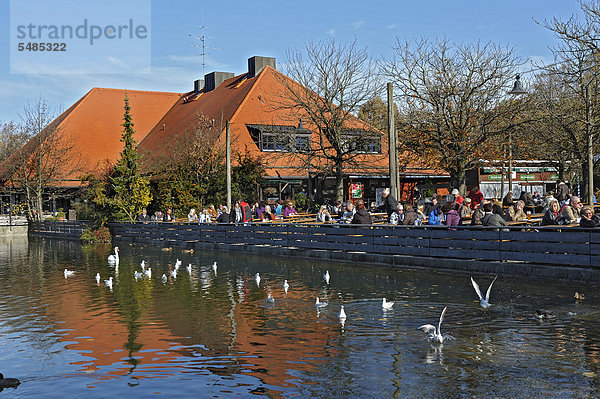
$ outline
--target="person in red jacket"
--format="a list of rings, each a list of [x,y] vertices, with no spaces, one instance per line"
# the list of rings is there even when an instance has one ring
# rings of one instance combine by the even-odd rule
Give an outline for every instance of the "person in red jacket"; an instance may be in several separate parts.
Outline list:
[[[252,212],[250,207],[248,203],[241,199],[240,198],[239,203],[242,213],[242,222],[244,223],[248,222],[252,220]]]
[[[475,209],[479,207],[484,197],[480,190],[479,190],[478,186],[474,186],[468,195],[469,198],[471,198],[471,209]]]

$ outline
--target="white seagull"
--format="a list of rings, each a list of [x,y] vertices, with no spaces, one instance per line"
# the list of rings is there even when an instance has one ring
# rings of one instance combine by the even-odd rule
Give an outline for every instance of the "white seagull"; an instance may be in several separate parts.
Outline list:
[[[316,298],[315,307],[318,308],[322,308],[327,306],[328,304],[328,302],[320,302],[319,297]]]
[[[186,269],[189,275],[193,274],[192,273],[192,267],[191,262],[187,267],[186,265]]]
[[[382,305],[383,310],[388,310],[392,309],[393,306],[395,302],[392,301],[390,302],[387,301],[386,298],[383,298]]]
[[[490,305],[489,301],[490,293],[493,284],[497,278],[497,275],[489,286],[485,297],[485,299],[482,295],[479,286],[471,276],[471,281],[474,288],[479,298],[481,307],[485,308],[486,310]]]
[[[164,283],[166,283],[168,279],[166,275],[164,273],[161,278],[161,281]]]
[[[68,277],[74,276],[75,275],[75,271],[71,271],[65,268],[64,271],[64,275],[65,279]]]
[[[109,255],[108,258],[108,263],[110,264],[114,264],[118,265],[119,261],[119,249],[118,247],[114,247],[114,254]]]
[[[215,274],[217,273],[217,262],[215,261],[212,266],[212,269]]]
[[[171,271],[170,272],[171,278],[172,276],[175,280],[177,276],[177,269],[175,269]]]
[[[145,272],[142,272],[134,271],[134,278],[136,281],[141,278],[143,277],[144,273]]]
[[[283,288],[285,293],[287,294],[289,288],[289,284],[288,284],[287,280],[284,280]]]
[[[445,307],[442,312],[439,321],[437,328],[430,324],[426,324],[419,327],[420,330],[429,334],[428,339],[433,342],[439,343],[443,343],[444,339],[451,336],[446,335],[442,335],[441,330],[441,326],[447,307]]]
[[[330,279],[330,275],[328,269],[323,276],[326,282],[326,284],[329,284]]]
[[[100,274],[101,273],[97,273],[95,277],[97,285],[98,284],[99,284],[101,279]]]
[[[109,287],[112,291],[113,285],[113,278],[111,275],[108,280],[104,280],[105,285]]]
[[[151,268],[146,268],[148,269],[144,270],[144,273],[146,277],[151,278]]]
[[[268,303],[272,303],[271,304],[275,302],[275,300],[273,296],[269,293],[266,299],[267,304]]]
[[[260,285],[260,282],[261,278],[259,274],[260,273],[256,273],[255,278],[256,284],[259,285]]]
[[[345,321],[347,317],[345,312],[344,307],[342,304],[338,316],[340,320],[341,321]]]
[[[143,271],[144,269],[145,271],[145,267],[146,263],[145,260],[142,260],[140,264]]]

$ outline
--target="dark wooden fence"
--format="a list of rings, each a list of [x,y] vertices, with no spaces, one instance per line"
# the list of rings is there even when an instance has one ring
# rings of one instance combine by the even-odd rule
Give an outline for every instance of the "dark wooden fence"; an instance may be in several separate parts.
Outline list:
[[[84,229],[91,226],[92,222],[84,221],[46,221],[42,222],[29,222],[29,230],[28,234],[32,236],[43,237],[59,238],[75,240],[79,240]]]
[[[352,252],[387,255],[404,255],[444,259],[513,262],[541,265],[560,265],[584,268],[600,268],[600,230],[589,230],[577,228],[514,227],[503,229],[480,227],[459,227],[452,231],[444,227],[389,226],[381,225],[367,226],[345,225],[286,224],[214,225],[155,223],[111,223],[110,227],[114,237],[136,242],[162,242],[166,245],[176,245],[193,246],[194,243],[264,245],[275,247]]]

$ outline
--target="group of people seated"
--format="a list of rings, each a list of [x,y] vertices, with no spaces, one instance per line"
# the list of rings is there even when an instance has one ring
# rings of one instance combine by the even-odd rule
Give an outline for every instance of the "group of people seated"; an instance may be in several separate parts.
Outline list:
[[[334,206],[324,205],[320,206],[314,222],[321,223],[335,222],[342,224],[372,224],[374,220],[371,214],[378,212],[386,214],[388,223],[394,225],[445,225],[450,227],[462,225],[506,226],[511,222],[519,222],[529,220],[533,209],[542,214],[541,225],[564,225],[577,223],[582,227],[600,227],[600,216],[596,215],[592,206],[583,206],[579,197],[570,195],[569,191],[557,194],[559,185],[556,191],[547,193],[543,198],[537,193],[521,193],[520,199],[515,200],[511,191],[501,200],[486,200],[478,187],[474,187],[464,199],[457,189],[453,189],[450,196],[443,202],[435,193],[429,201],[413,207],[410,203],[399,203],[390,193],[389,189],[383,189],[381,206],[377,206],[373,202],[368,210],[363,199],[348,201],[345,205],[338,201]],[[292,219],[298,214],[292,201],[279,201],[271,205],[261,201],[251,205],[240,199],[230,211],[227,206],[219,205],[217,209],[213,204],[204,208],[198,214],[193,207],[187,216],[187,222],[204,223],[247,223],[253,221],[265,222]],[[154,221],[171,222],[175,220],[171,209],[167,209],[165,213],[158,211],[151,217],[144,208],[137,221],[146,222]]]

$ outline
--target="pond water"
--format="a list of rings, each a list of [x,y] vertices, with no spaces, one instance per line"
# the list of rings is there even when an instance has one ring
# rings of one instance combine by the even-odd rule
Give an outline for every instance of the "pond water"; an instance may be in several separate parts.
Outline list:
[[[107,264],[110,246],[84,246],[68,241],[12,239],[0,242],[0,371],[7,377],[18,377],[22,383],[17,389],[5,388],[0,396],[35,398],[102,398],[113,396],[213,397],[217,398],[262,396],[312,398],[457,397],[596,397],[600,396],[600,303],[597,286],[498,277],[490,294],[491,308],[481,309],[468,275],[448,274],[256,256],[223,252],[188,252],[120,243],[119,271]],[[430,343],[418,327],[427,323],[437,325],[442,308],[448,307],[441,330],[455,338],[440,345]],[[151,278],[134,279],[142,260],[153,270]],[[537,309],[549,310],[555,317],[539,321],[533,316]],[[474,276],[485,291],[494,276]],[[391,311],[382,310],[382,297],[396,302]],[[177,259],[183,262],[176,279],[169,275]],[[315,307],[316,296],[330,304],[320,310]],[[343,326],[337,316],[343,304],[347,317]],[[576,303],[574,292],[585,293],[585,299]],[[112,291],[102,280],[114,277]],[[64,268],[75,271],[72,277],[64,278]],[[328,285],[322,276],[327,270],[331,277]],[[290,285],[287,294],[282,287],[285,278]],[[265,301],[270,292],[275,303]],[[260,285],[256,283],[255,274],[260,273]],[[97,285],[95,273],[102,275]],[[217,273],[211,268],[217,261]],[[191,275],[185,269],[191,263]]]

